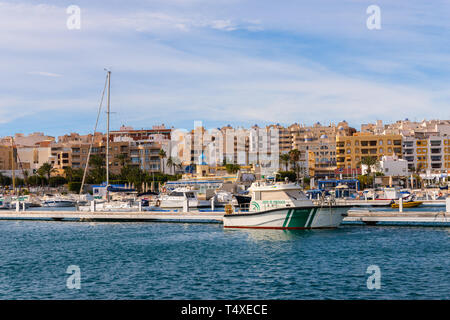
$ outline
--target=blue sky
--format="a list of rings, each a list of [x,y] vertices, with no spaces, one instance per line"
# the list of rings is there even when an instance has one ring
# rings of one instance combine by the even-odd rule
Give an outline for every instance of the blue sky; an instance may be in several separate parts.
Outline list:
[[[228,124],[246,126],[271,123],[290,124],[295,122],[309,124],[319,121],[324,124],[346,120],[359,129],[359,124],[380,119],[387,122],[407,118],[414,120],[438,118],[450,120],[450,19],[450,1],[339,1],[190,0],[66,1],[0,1],[0,136],[39,131],[54,135],[74,132],[89,133],[92,129],[105,78],[104,67],[112,69],[111,126],[115,130],[123,124],[143,128],[162,123],[179,128],[192,128],[195,120],[201,120],[208,129]],[[367,7],[374,4],[381,8],[381,30],[367,30]],[[77,4],[81,10],[81,30],[68,30],[66,7]],[[101,130],[105,128],[103,115]]]

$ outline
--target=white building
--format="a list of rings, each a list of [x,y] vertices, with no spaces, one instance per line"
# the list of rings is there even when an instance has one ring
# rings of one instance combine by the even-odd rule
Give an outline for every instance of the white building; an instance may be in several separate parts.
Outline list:
[[[383,156],[379,163],[371,168],[371,172],[377,172],[382,173],[386,176],[408,176],[408,161],[401,159],[394,155],[395,156]],[[367,174],[368,170],[368,165],[362,165],[362,174]]]
[[[383,156],[381,161],[380,162],[380,172],[384,173],[387,176],[407,176],[408,174],[408,161],[404,160],[405,159],[400,159],[396,156]]]

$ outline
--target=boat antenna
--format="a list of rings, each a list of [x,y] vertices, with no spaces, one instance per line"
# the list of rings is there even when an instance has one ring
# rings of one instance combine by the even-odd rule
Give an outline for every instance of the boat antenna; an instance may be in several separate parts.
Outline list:
[[[98,110],[96,121],[94,128],[88,153],[85,168],[83,175],[82,182],[80,188],[79,195],[81,196],[86,177],[87,172],[91,153],[93,144],[94,143],[95,135],[97,131],[97,128],[101,111],[104,98],[108,79],[108,74],[107,77],[105,81],[105,84],[103,89],[101,98]]]

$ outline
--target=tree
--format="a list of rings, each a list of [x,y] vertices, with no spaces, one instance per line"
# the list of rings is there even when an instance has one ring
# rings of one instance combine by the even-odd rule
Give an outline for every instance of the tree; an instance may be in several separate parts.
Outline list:
[[[375,177],[372,174],[372,169],[373,167],[377,167],[379,166],[379,162],[377,157],[370,156],[368,157],[363,157],[361,161],[360,160],[359,165],[363,165],[367,166],[367,173],[366,175],[367,179],[362,179],[364,178],[359,179],[362,185],[370,186],[368,185],[370,184],[374,185],[375,181]]]
[[[227,173],[232,174],[237,173],[240,168],[241,167],[237,164],[227,164],[225,165]]]
[[[106,178],[105,160],[103,156],[97,155],[91,155],[89,162],[89,167],[90,165],[91,169],[89,172],[89,177],[91,181],[91,182],[96,183],[98,184],[103,182]]]
[[[73,175],[73,171],[72,167],[69,166],[64,168],[64,175],[67,181],[72,181]]]
[[[127,163],[128,165],[129,159],[127,155],[128,154],[123,153],[121,154],[117,154],[115,158],[119,161],[119,163],[122,167],[126,165]]]
[[[373,167],[377,167],[379,163],[377,157],[363,157],[361,161],[360,160],[359,165],[364,165],[368,167],[367,172],[368,176],[369,175],[372,173],[372,169]]]
[[[55,171],[55,169],[51,166],[53,165],[47,162],[48,163],[44,163],[37,171],[38,175],[42,177],[46,177],[47,179],[47,183],[50,179],[51,173]]]
[[[288,178],[289,181],[295,181],[296,179],[296,175],[294,171],[281,171],[276,174],[276,181],[285,181],[285,178]]]
[[[291,149],[288,154],[293,167],[295,172],[296,172],[297,180],[299,180],[299,168],[298,163],[300,160],[301,152],[297,149]]]
[[[280,157],[280,162],[285,165],[285,171],[288,171],[288,167],[290,160],[290,155],[288,154],[280,154],[279,159]]]
[[[167,160],[167,164],[170,169],[171,166],[175,174],[175,166],[176,166],[175,162],[171,156],[169,156]]]
[[[162,149],[160,149],[158,154],[161,160],[162,166],[162,173],[164,173],[165,172],[164,167],[164,158],[166,158],[166,152]]]

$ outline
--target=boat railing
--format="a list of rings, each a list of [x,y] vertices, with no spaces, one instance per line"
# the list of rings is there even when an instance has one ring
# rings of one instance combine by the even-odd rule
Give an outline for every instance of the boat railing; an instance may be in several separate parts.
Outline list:
[[[240,212],[248,212],[250,207],[250,203],[242,203],[241,205],[240,203],[238,207]]]

